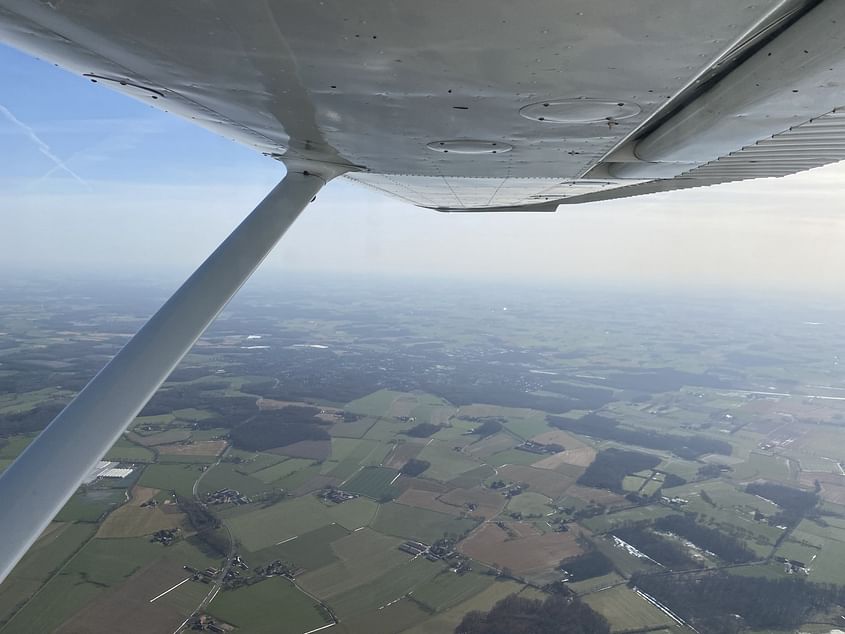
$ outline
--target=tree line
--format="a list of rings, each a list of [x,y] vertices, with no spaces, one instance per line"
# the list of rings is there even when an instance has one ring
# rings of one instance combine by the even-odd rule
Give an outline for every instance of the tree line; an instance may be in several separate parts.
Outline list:
[[[230,438],[236,447],[250,451],[258,451],[285,446],[305,440],[330,440],[330,436],[324,428],[325,422],[315,417],[320,411],[315,408],[296,406],[290,406],[277,410],[263,411],[230,431]]]
[[[526,598],[513,594],[497,602],[489,612],[473,611],[466,614],[461,622],[454,630],[455,634],[610,634],[610,627],[606,619],[584,603],[575,598],[558,595],[552,595],[544,600]]]
[[[654,523],[654,527],[660,530],[673,533],[688,540],[700,548],[713,553],[723,560],[729,563],[746,563],[758,559],[756,553],[749,548],[746,543],[732,536],[724,534],[719,530],[700,525],[695,520],[695,513],[686,515],[671,515],[659,518]]]
[[[657,466],[661,461],[660,457],[654,455],[611,448],[599,452],[595,459],[578,479],[578,484],[591,487],[608,489],[612,491],[624,494],[622,483],[625,476]]]
[[[547,422],[554,427],[575,433],[656,450],[670,451],[685,459],[695,459],[704,454],[714,453],[728,455],[732,453],[732,447],[728,442],[699,435],[666,434],[654,431],[621,426],[617,421],[600,415],[591,413],[576,419],[558,416],[547,416]]]
[[[845,589],[832,585],[811,583],[799,578],[774,579],[759,577],[733,576],[723,571],[701,574],[668,575],[635,573],[629,583],[651,595],[700,631],[712,634],[735,634],[745,629],[782,631],[796,628],[812,619],[813,615],[843,604]]]

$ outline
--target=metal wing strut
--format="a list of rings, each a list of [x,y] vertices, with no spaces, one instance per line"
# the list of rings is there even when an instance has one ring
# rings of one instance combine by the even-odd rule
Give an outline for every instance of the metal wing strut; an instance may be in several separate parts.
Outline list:
[[[0,477],[0,583],[4,579],[80,485],[85,477],[114,443],[229,300],[247,279],[326,182],[344,170],[321,167],[312,171],[289,167],[286,176],[141,329],[52,422]]]

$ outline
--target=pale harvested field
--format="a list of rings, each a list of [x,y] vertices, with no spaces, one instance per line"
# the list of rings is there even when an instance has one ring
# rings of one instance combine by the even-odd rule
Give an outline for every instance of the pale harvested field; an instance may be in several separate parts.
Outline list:
[[[478,507],[473,511],[469,512],[470,516],[478,517],[480,516],[489,519],[499,514],[504,507],[507,501],[504,495],[488,489],[479,486],[468,489],[455,489],[444,494],[440,498],[443,502],[456,505],[463,508],[466,503],[474,503]]]
[[[447,406],[443,406],[432,408],[430,416],[430,423],[438,425],[446,425],[456,413],[456,408]]]
[[[487,523],[459,545],[459,550],[469,556],[488,564],[496,564],[501,567],[508,567],[519,576],[536,577],[554,570],[562,559],[582,554],[583,550],[573,532],[542,534],[525,524],[517,526],[525,536],[509,540],[509,534],[493,523]],[[511,527],[516,529],[517,525]]]
[[[163,454],[182,455],[192,455],[217,456],[227,447],[227,441],[223,440],[210,440],[206,441],[198,441],[187,444],[182,444],[164,445],[159,447],[158,451]]]
[[[607,505],[618,504],[626,501],[622,496],[606,490],[589,487],[585,487],[574,483],[566,492],[566,494],[583,500],[589,502],[593,502]]]
[[[448,487],[440,482],[423,478],[418,478],[403,476],[394,484],[403,483],[410,488],[418,489],[418,490],[435,492],[439,494],[447,491]]]
[[[557,472],[546,469],[537,469],[533,467],[518,465],[508,465],[499,469],[499,476],[506,480],[527,483],[530,491],[542,494],[554,500],[562,496],[574,483],[574,479],[563,475]]]
[[[291,406],[310,407],[314,407],[312,404],[303,402],[298,402],[278,400],[263,398],[259,398],[256,402],[258,409],[263,411],[283,409],[283,408]]]
[[[409,441],[398,445],[393,449],[385,462],[384,466],[396,469],[401,469],[409,459],[416,457],[424,447],[424,443],[420,442]]]
[[[419,401],[414,395],[402,395],[395,398],[388,409],[385,415],[396,417],[410,416],[412,410],[419,405]]]
[[[562,430],[552,430],[537,435],[531,438],[532,441],[543,444],[548,444],[555,443],[561,445],[567,450],[572,450],[590,446],[580,439]]]
[[[800,478],[801,484],[813,487],[817,479],[821,485],[820,496],[825,500],[836,504],[845,505],[845,476],[831,473],[821,472],[802,472]]]
[[[148,535],[162,529],[175,528],[185,528],[184,516],[181,512],[175,511],[175,507],[164,510],[163,505],[159,505],[155,507],[143,507],[139,506],[150,499],[160,491],[136,485],[132,490],[131,499],[111,513],[107,517],[97,532],[97,537],[102,538],[137,537]]]
[[[471,444],[466,447],[465,451],[471,455],[485,457],[504,450],[514,447],[517,443],[510,435],[503,433],[496,433]]]
[[[592,463],[596,456],[596,451],[588,446],[581,448],[568,450],[554,454],[535,462],[532,466],[536,468],[553,470],[565,464],[581,467],[587,467]]]
[[[528,418],[536,416],[537,412],[534,410],[523,408],[510,408],[484,404],[472,404],[459,407],[458,415],[473,418],[478,418],[496,416],[502,416],[518,418]]]
[[[439,494],[435,492],[421,490],[410,488],[403,493],[397,500],[400,503],[443,513],[454,515],[460,515],[465,508],[461,506],[447,504],[437,499]]]

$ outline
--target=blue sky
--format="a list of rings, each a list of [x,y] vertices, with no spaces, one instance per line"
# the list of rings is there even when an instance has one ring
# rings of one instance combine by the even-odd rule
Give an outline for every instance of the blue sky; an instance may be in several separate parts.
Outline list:
[[[263,276],[294,275],[301,271],[405,275],[637,285],[839,293],[845,262],[845,203],[840,187],[845,171],[841,164],[790,177],[565,208],[553,214],[443,214],[415,208],[339,179],[323,191],[263,266]],[[177,278],[186,277],[284,174],[280,165],[248,149],[48,64],[0,45],[0,218],[0,266],[5,270]]]

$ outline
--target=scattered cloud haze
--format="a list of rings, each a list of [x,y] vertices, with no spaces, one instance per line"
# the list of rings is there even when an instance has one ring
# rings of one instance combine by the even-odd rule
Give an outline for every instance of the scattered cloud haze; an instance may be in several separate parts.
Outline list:
[[[264,264],[264,275],[293,275],[305,271],[547,281],[717,289],[838,293],[845,264],[845,198],[842,191],[845,163],[778,180],[765,180],[562,208],[555,214],[443,214],[416,208],[339,179],[326,188]],[[0,95],[0,136],[5,151],[0,156],[0,265],[4,270],[185,277],[283,176],[283,168],[277,163],[180,120],[9,49],[0,49],[0,77],[16,91]]]

